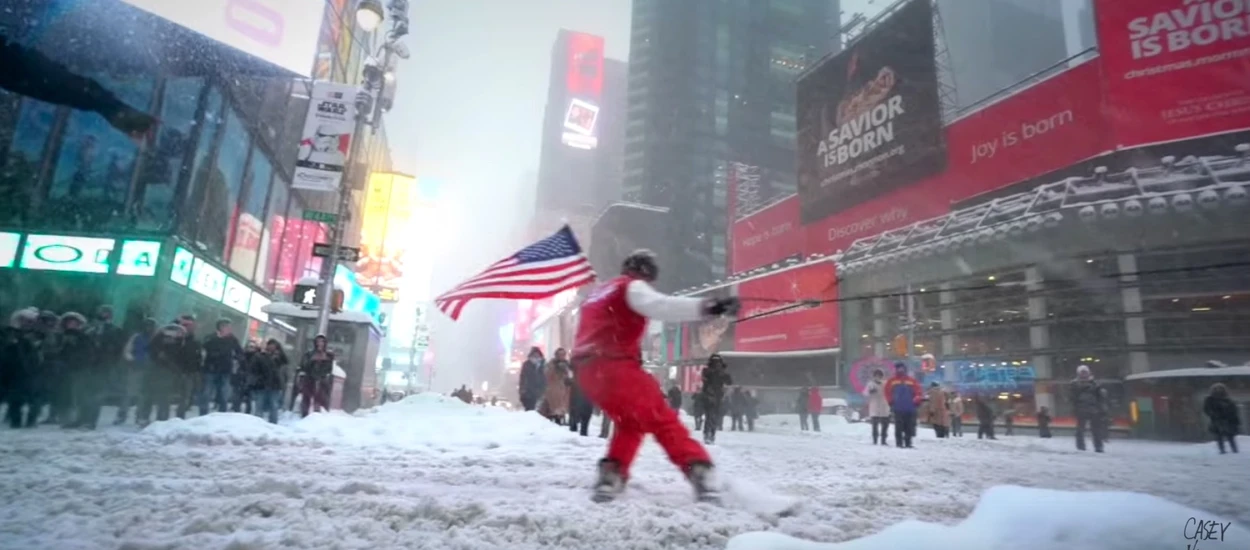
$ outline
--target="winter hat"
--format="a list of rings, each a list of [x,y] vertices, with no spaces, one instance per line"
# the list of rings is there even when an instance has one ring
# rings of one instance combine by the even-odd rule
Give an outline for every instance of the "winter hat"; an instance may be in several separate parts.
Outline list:
[[[1078,366],[1076,371],[1078,376],[1083,375],[1090,375],[1091,373],[1090,368],[1086,365],[1083,364]]]
[[[31,324],[35,322],[39,319],[39,310],[33,307],[29,307],[17,310],[11,314],[9,325],[12,328],[20,328],[25,325]]]
[[[906,364],[900,361],[901,362],[896,362],[894,366],[896,372],[906,372],[907,367]]]
[[[1216,383],[1211,386],[1210,391],[1211,395],[1219,397],[1223,397],[1227,395],[1227,390],[1225,384],[1221,383]]]
[[[87,319],[82,314],[72,311],[67,312],[61,316],[60,321],[63,328],[67,321],[72,320],[78,321],[77,322],[84,327],[87,323]]]

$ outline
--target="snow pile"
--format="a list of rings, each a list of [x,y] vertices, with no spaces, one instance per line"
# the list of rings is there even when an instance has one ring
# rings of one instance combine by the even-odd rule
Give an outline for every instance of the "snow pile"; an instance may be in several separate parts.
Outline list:
[[[185,420],[177,419],[150,424],[142,433],[167,444],[176,442],[209,445],[236,444],[310,446],[333,445],[386,446],[410,449],[467,450],[525,447],[537,444],[580,444],[578,436],[534,413],[515,414],[500,408],[469,405],[457,399],[435,394],[417,394],[398,401],[349,415],[341,411],[317,414],[287,424],[273,425],[258,417],[236,413],[217,413]]]
[[[768,532],[747,533],[731,538],[725,550],[894,550],[900,548],[922,548],[926,550],[1133,550],[1179,550],[1188,548],[1202,524],[1203,536],[1214,537],[1201,541],[1199,546],[1214,549],[1250,548],[1250,531],[1214,515],[1180,505],[1156,496],[1126,492],[1074,492],[1003,485],[988,489],[970,516],[957,525],[949,526],[911,520],[896,524],[878,533],[842,543],[816,543]]]

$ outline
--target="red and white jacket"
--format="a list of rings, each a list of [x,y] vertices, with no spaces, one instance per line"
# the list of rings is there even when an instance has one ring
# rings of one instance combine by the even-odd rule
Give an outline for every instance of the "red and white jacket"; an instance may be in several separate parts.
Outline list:
[[[670,296],[658,292],[645,281],[625,274],[600,284],[580,306],[578,324],[572,357],[598,357],[616,359],[641,359],[641,342],[644,336],[648,319],[672,322],[694,321],[703,318],[702,299]]]

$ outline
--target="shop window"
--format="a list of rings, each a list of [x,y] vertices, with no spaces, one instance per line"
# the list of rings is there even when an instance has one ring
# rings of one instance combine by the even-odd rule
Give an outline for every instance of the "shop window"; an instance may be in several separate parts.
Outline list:
[[[1250,349],[1250,340],[1247,336],[1248,319],[1244,316],[1230,316],[1209,311],[1176,317],[1163,317],[1147,318],[1145,322],[1146,340],[1150,346],[1212,347],[1226,349]]]
[[[273,172],[271,163],[259,148],[253,146],[250,162],[244,176],[244,195],[232,238],[229,264],[232,270],[250,279],[254,276],[261,245],[265,202],[270,190]]]
[[[197,77],[173,78],[166,81],[160,115],[160,130],[153,147],[148,151],[136,192],[134,215],[136,228],[141,230],[164,231],[171,230],[175,215],[173,201],[193,132],[198,101],[204,86],[204,79]]]
[[[1057,349],[1080,350],[1089,350],[1113,348],[1120,348],[1128,344],[1125,332],[1125,322],[1121,319],[1072,319],[1062,320],[1050,326],[1050,339],[1051,347]]]
[[[8,223],[22,223],[27,219],[39,175],[40,163],[56,117],[56,107],[50,104],[30,99],[23,99],[17,109],[16,120],[8,151],[0,171],[0,221]]]
[[[292,195],[282,231],[282,238],[274,284],[274,291],[285,297],[289,298],[297,278],[297,265],[300,251],[302,247],[303,226],[304,222],[302,218],[304,208],[299,199]]]
[[[192,166],[192,175],[185,195],[183,227],[185,235],[193,240],[197,239],[197,231],[201,215],[201,207],[205,201],[207,185],[212,169],[210,159],[221,127],[223,100],[219,91],[215,88],[210,88],[206,100],[206,105],[197,140]]]
[[[124,212],[138,157],[138,146],[131,137],[114,128],[99,113],[74,110],[70,113],[61,141],[60,152],[40,218],[43,227],[94,231],[124,225]],[[146,107],[150,102],[154,83],[148,77],[118,82],[97,76],[103,85],[133,107]]]
[[[278,273],[282,255],[282,244],[287,224],[289,193],[287,183],[281,175],[275,175],[269,199],[269,203],[266,209],[267,215],[265,228],[261,243],[261,258],[255,281],[272,292],[277,285]]]
[[[199,212],[195,235],[196,242],[203,246],[206,253],[219,259],[225,257],[227,239],[238,220],[237,204],[250,146],[250,139],[237,115],[230,109],[226,109],[223,134],[214,162],[203,184],[203,200],[199,205]]]

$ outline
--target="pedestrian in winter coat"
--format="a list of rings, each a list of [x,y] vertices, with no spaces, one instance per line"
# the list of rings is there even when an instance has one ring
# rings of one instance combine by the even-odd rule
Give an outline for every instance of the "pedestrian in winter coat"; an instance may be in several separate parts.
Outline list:
[[[745,429],[744,421],[745,405],[744,399],[745,397],[741,387],[736,387],[731,393],[728,402],[731,420],[731,431],[741,431]]]
[[[1225,384],[1217,383],[1211,387],[1209,394],[1204,400],[1203,411],[1209,420],[1209,430],[1215,437],[1220,454],[1226,454],[1225,442],[1234,454],[1239,452],[1235,437],[1239,434],[1241,422],[1236,404],[1230,399]]]
[[[208,413],[210,400],[219,412],[225,412],[230,399],[230,380],[243,358],[243,349],[238,339],[233,333],[232,323],[226,319],[216,321],[215,332],[203,342],[204,358],[204,372],[203,391],[199,399],[199,409],[201,415]]]
[[[570,378],[570,401],[569,424],[570,430],[578,433],[582,436],[588,436],[589,426],[594,410],[594,405],[585,394],[581,387],[581,383],[577,380],[577,373],[576,366],[569,364],[573,374]]]
[[[184,329],[184,336],[180,346],[178,359],[179,371],[176,385],[181,394],[177,409],[178,418],[184,418],[192,405],[197,403],[202,396],[204,378],[203,349],[201,343],[196,336],[196,318],[188,314],[180,317],[177,322]],[[201,408],[201,414],[208,414],[205,410]]]
[[[982,396],[978,395],[974,398],[974,405],[979,424],[978,429],[978,439],[987,438],[992,440],[996,439],[994,432],[994,413],[988,402]]]
[[[536,346],[531,348],[527,357],[520,370],[518,394],[524,411],[533,411],[537,406],[539,400],[543,395],[545,391],[546,380],[543,369],[545,360],[541,350]]]
[[[865,386],[863,394],[867,403],[867,414],[870,420],[872,427],[873,444],[887,445],[888,431],[890,420],[890,411],[884,388],[884,372],[878,369],[873,371],[872,378]]]
[[[230,410],[234,412],[242,412],[246,414],[253,414],[253,389],[255,382],[254,362],[258,356],[263,354],[259,343],[255,341],[249,341],[244,348],[242,359],[229,380],[232,395]]]
[[[0,329],[0,401],[7,404],[7,418],[11,428],[33,427],[38,417],[40,406],[36,396],[37,390],[36,384],[41,361],[40,354],[41,339],[37,327],[39,311],[33,307],[15,311],[10,317],[9,326]],[[24,420],[22,415],[24,406],[29,406]]]
[[[283,388],[283,378],[282,371],[285,364],[289,362],[281,345],[277,340],[271,339],[266,342],[264,349],[253,353],[248,360],[247,369],[251,376],[252,382],[251,391],[257,399],[258,403],[256,414],[265,418],[271,423],[277,424]]]
[[[754,390],[744,391],[744,414],[747,424],[747,431],[754,431],[754,423],[758,416],[758,399],[755,394]]]
[[[60,424],[58,413],[65,408],[62,400],[66,394],[64,390],[66,374],[63,367],[55,357],[54,353],[59,332],[60,316],[51,310],[43,310],[38,312],[38,319],[33,336],[38,340],[39,354],[38,367],[34,373],[32,402],[30,406],[36,420],[46,404],[50,413],[41,422],[45,424]]]
[[[1104,452],[1104,444],[1106,437],[1105,429],[1107,413],[1107,402],[1106,390],[1093,378],[1089,367],[1085,365],[1079,365],[1077,369],[1077,378],[1071,382],[1071,401],[1074,405],[1077,422],[1075,438],[1077,449],[1082,451],[1086,450],[1085,439],[1085,434],[1088,429],[1092,433],[1095,452]]]
[[[1050,426],[1052,419],[1048,407],[1042,406],[1037,415],[1037,421],[1039,433],[1039,437],[1048,439],[1052,437]]]
[[[949,410],[947,407],[947,394],[935,381],[931,385],[927,393],[929,420],[933,428],[937,438],[947,438],[949,434]]]
[[[571,368],[567,356],[567,350],[560,348],[555,351],[554,358],[544,366],[545,382],[545,387],[543,395],[543,409],[540,413],[558,424],[563,424],[564,419],[568,412],[569,404],[569,391],[566,382],[570,378]]]
[[[924,397],[923,390],[918,382],[908,374],[906,364],[898,361],[895,365],[895,374],[885,384],[885,395],[895,419],[895,441],[897,447],[913,448],[917,420],[918,408]]]
[[[87,333],[94,339],[98,354],[98,361],[96,369],[99,373],[99,391],[102,397],[106,394],[125,398],[128,393],[127,388],[129,381],[129,366],[123,359],[123,352],[128,340],[123,330],[114,323],[114,312],[112,306],[100,305],[87,327]]]
[[[145,427],[150,421],[153,408],[155,408],[157,421],[168,420],[173,396],[179,391],[182,374],[182,359],[186,352],[185,348],[188,344],[188,333],[180,323],[173,322],[156,331],[148,341],[147,350],[149,366],[144,374],[141,386],[141,402],[136,415],[136,423]]]
[[[1001,413],[1004,420],[1005,430],[1005,435],[1014,435],[1014,419],[1017,413],[1015,401],[1008,399],[1006,409]]]
[[[701,392],[692,395],[692,411],[695,421],[695,430],[701,432],[703,428],[702,427],[705,420],[705,400]]]
[[[65,428],[95,429],[98,419],[101,406],[103,380],[111,373],[99,371],[101,367],[97,364],[98,350],[95,339],[86,332],[87,319],[77,312],[68,312],[61,317],[61,329],[57,343],[56,355],[70,376],[69,397],[66,402],[76,413],[70,421],[71,414],[61,413],[62,425]]]
[[[808,395],[810,392],[810,387],[804,385],[798,392],[794,405],[795,409],[799,416],[801,432],[809,430],[809,424],[808,420],[809,412],[807,404]]]
[[[963,398],[957,393],[952,392],[948,404],[949,415],[950,417],[951,435],[957,437],[962,437],[963,415],[965,411]]]
[[[306,417],[311,411],[329,410],[329,396],[331,389],[335,356],[333,352],[328,349],[328,338],[323,335],[317,335],[313,341],[313,348],[306,352],[301,361],[299,373],[300,377],[300,393],[302,397],[301,410],[301,416]]]
[[[680,388],[675,384],[669,387],[666,397],[666,399],[670,407],[676,410],[680,410],[682,406],[683,396]]]
[[[732,385],[732,378],[727,371],[723,358],[718,354],[712,354],[709,358],[707,364],[702,373],[702,387],[701,392],[704,399],[704,414],[705,418],[703,423],[704,443],[709,444],[714,443],[717,430],[721,429],[725,408],[725,389]]]
[[[147,372],[150,368],[149,353],[150,342],[157,330],[157,324],[155,319],[145,318],[141,329],[130,336],[127,340],[122,351],[123,365],[125,369],[125,379],[122,383],[123,391],[114,425],[119,425],[126,422],[132,404],[136,409],[136,414],[142,399],[142,388]]]
[[[813,386],[808,389],[807,401],[806,405],[811,421],[813,431],[820,432],[820,424],[819,420],[823,407],[823,399],[819,387]]]

